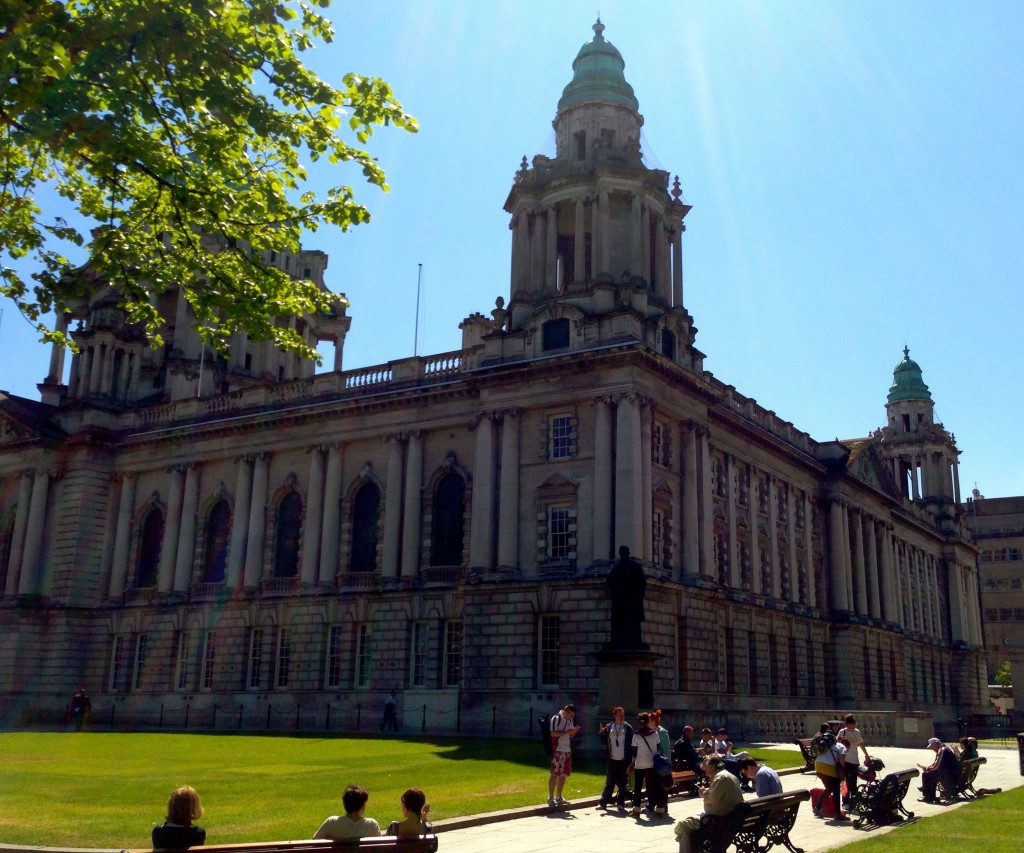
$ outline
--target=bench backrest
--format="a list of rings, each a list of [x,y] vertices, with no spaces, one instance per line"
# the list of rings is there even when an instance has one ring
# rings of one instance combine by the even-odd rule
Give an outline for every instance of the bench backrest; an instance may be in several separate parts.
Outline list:
[[[437,836],[429,835],[416,838],[400,838],[393,836],[369,837],[339,841],[316,839],[214,845],[192,848],[187,848],[197,853],[267,853],[363,853],[363,851],[406,853],[435,853],[438,848]],[[148,850],[126,850],[121,853],[156,853]]]

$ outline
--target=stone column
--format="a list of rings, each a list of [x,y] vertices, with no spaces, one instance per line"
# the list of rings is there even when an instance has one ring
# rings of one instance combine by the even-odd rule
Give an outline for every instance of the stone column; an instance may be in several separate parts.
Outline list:
[[[643,404],[640,411],[641,418],[640,447],[641,480],[640,489],[642,535],[639,555],[645,564],[653,560],[653,486],[651,457],[653,425],[652,408],[650,404]]]
[[[89,383],[89,391],[90,395],[95,395],[100,392],[102,385],[103,357],[103,345],[97,342],[91,348]]]
[[[119,373],[113,395],[114,399],[127,400],[129,395],[130,379],[131,355],[128,350],[123,349]]]
[[[340,523],[340,503],[342,468],[342,454],[340,445],[335,443],[328,446],[326,480],[322,519],[321,546],[318,579],[320,583],[334,583],[338,569],[339,529]]]
[[[795,518],[796,513],[795,490],[793,483],[788,483],[786,490],[788,559],[789,568],[788,575],[788,589],[783,592],[789,602],[799,603],[799,591],[797,557]]]
[[[954,502],[958,504],[961,502],[958,464],[958,460],[954,450],[954,455],[952,463],[952,472],[954,495]]]
[[[486,413],[480,417],[475,428],[476,433],[471,510],[470,562],[471,568],[490,570],[493,566],[494,451],[494,422],[490,413]]]
[[[837,499],[831,499],[830,507],[829,566],[830,570],[831,608],[836,611],[849,611],[849,584],[846,567],[845,552],[845,537],[843,533],[844,517],[842,502]]]
[[[655,271],[655,291],[657,295],[665,304],[669,304],[671,300],[671,289],[669,255],[669,248],[666,233],[660,215],[656,220],[653,228]]]
[[[96,588],[98,595],[105,598],[109,593],[111,581],[114,541],[116,534],[116,526],[121,489],[119,479],[116,475],[108,481],[106,506],[103,518],[103,541],[100,557]]]
[[[196,464],[190,464],[186,468],[180,532],[174,571],[173,590],[177,593],[183,593],[187,591],[191,581],[194,561],[196,521],[200,482],[200,470]]]
[[[420,567],[421,520],[421,503],[423,468],[423,432],[418,430],[410,433],[408,437],[404,500],[401,575],[405,577],[417,577]]]
[[[726,481],[726,512],[727,522],[729,578],[730,586],[735,589],[742,589],[742,580],[738,554],[736,526],[738,509],[735,482],[736,474],[733,455],[725,454],[723,475]]]
[[[855,608],[858,614],[866,617],[868,613],[866,571],[862,514],[858,509],[851,509],[851,538],[854,573]]]
[[[581,197],[576,199],[575,206],[574,241],[574,281],[580,283],[586,280],[586,273],[585,210],[584,199]]]
[[[759,595],[763,593],[761,569],[759,534],[759,510],[758,483],[759,475],[755,466],[751,463],[749,467],[749,492],[748,499],[749,525],[751,533],[750,550],[751,578],[751,591],[755,594]]]
[[[319,575],[319,559],[321,548],[321,530],[324,496],[323,489],[324,467],[324,456],[323,447],[313,446],[308,449],[310,460],[306,510],[303,526],[302,558],[300,571],[302,586],[313,586],[317,584]]]
[[[683,426],[683,443],[684,447],[683,464],[683,566],[685,575],[699,575],[699,536],[698,532],[699,516],[698,504],[699,500],[697,468],[697,453],[696,424],[691,421]]]
[[[5,595],[12,596],[17,595],[20,572],[23,565],[24,547],[31,500],[33,473],[25,470],[20,476],[18,497],[5,588]]]
[[[252,491],[248,524],[244,578],[244,587],[251,589],[259,586],[263,568],[263,557],[266,528],[266,511],[270,458],[268,453],[259,453],[254,456]]]
[[[817,592],[814,574],[813,555],[813,545],[814,509],[808,492],[804,491],[803,496],[804,516],[804,564],[803,568],[805,575],[807,602],[810,607],[818,607]]]
[[[637,259],[638,265],[638,274],[647,282],[652,294],[652,261],[650,252],[651,238],[650,211],[644,205],[638,223],[640,227],[636,235],[638,239],[637,246],[639,250]]]
[[[871,517],[865,514],[863,517],[864,535],[867,545],[867,559],[866,564],[868,587],[868,611],[870,616],[875,619],[881,618],[879,585],[878,546],[877,525]]]
[[[514,297],[517,292],[526,288],[530,267],[530,260],[531,256],[530,243],[529,214],[522,209],[516,216],[516,253],[513,258],[512,283],[510,294]]]
[[[61,384],[63,379],[63,371],[65,347],[55,343],[51,347],[49,367],[45,382],[56,384]],[[58,310],[55,316],[55,331],[59,333],[67,333],[67,315],[64,311]]]
[[[610,539],[613,528],[612,483],[612,441],[611,400],[605,396],[592,401],[595,408],[594,475],[593,560],[610,561],[615,550],[614,544]]]
[[[632,395],[625,395],[619,398],[616,414],[615,495],[615,548],[625,545],[640,556],[643,551],[643,514],[641,506],[642,494],[642,478],[641,419],[638,399]]]
[[[842,513],[842,530],[843,544],[842,548],[844,561],[844,571],[847,583],[847,602],[846,611],[855,613],[855,596],[852,559],[852,547],[850,537],[850,507],[844,502],[841,507]]]
[[[598,197],[599,203],[599,227],[594,230],[599,233],[599,243],[600,263],[595,273],[599,272],[608,273],[610,265],[609,214],[609,196],[607,190],[601,190]]]
[[[387,579],[397,578],[400,551],[401,513],[401,500],[403,476],[403,446],[406,438],[405,434],[391,434],[384,439],[388,442],[388,457],[385,484],[381,577]]]
[[[141,377],[141,361],[142,357],[141,352],[132,353],[132,370],[130,375],[129,390],[129,400],[136,400],[139,398]]]
[[[80,353],[77,357],[73,355],[68,385],[68,397],[73,398],[81,397],[80,380],[82,373],[81,366],[84,353]]]
[[[767,477],[768,495],[768,538],[771,593],[772,598],[781,599],[781,572],[779,562],[778,535],[777,502],[777,482],[774,474],[769,473]]]
[[[555,293],[558,289],[558,273],[557,232],[557,207],[553,205],[546,209],[547,231],[545,261],[545,278],[546,288]]]
[[[520,449],[519,426],[519,411],[509,410],[504,413],[502,421],[501,440],[501,460],[499,504],[498,555],[498,568],[511,570],[518,568],[519,510],[519,459]]]
[[[134,510],[137,482],[135,473],[123,473],[121,477],[121,489],[117,517],[109,592],[110,599],[118,599],[123,595],[127,577],[131,526]]]
[[[920,461],[919,457],[915,455],[910,459],[912,487],[912,496],[913,500],[918,500],[920,497],[920,493],[918,484]]]
[[[161,594],[172,592],[179,539],[183,498],[184,466],[171,465],[168,470],[170,483],[166,517],[158,573],[158,589]]]
[[[115,378],[113,374],[114,356],[115,351],[113,345],[109,345],[104,348],[104,357],[100,383],[100,393],[113,397],[114,385]]]
[[[706,577],[713,578],[716,573],[713,563],[713,518],[711,484],[711,470],[709,441],[710,431],[708,427],[702,425],[698,430],[698,440],[700,444],[701,470],[701,519],[700,530],[701,574]]]
[[[39,593],[41,577],[41,557],[45,527],[49,484],[51,473],[43,469],[37,469],[34,474],[24,543],[24,550],[19,581],[18,594],[22,596]]]
[[[966,641],[966,610],[964,596],[964,578],[961,566],[954,560],[948,560],[947,565],[947,594],[949,606],[950,634],[953,643]]]
[[[938,574],[934,558],[929,555],[928,562],[928,570],[930,589],[930,594],[929,598],[932,606],[932,636],[936,638],[941,638],[942,634],[942,627],[940,601],[938,586]]]
[[[631,248],[629,266],[631,273],[646,278],[644,260],[646,256],[644,236],[646,230],[644,222],[646,218],[646,207],[642,205],[640,196],[636,193],[632,193],[630,197],[630,225],[629,244]]]
[[[672,275],[673,307],[683,307],[683,272],[682,249],[682,225],[674,231],[672,238],[672,256],[673,268]]]
[[[245,558],[252,487],[252,457],[242,456],[236,458],[238,469],[232,518],[232,528],[227,561],[225,582],[228,589],[235,589],[240,585]]]
[[[965,579],[967,594],[968,620],[970,627],[970,641],[972,645],[979,647],[984,646],[981,625],[977,578],[974,567],[965,567],[966,575]]]

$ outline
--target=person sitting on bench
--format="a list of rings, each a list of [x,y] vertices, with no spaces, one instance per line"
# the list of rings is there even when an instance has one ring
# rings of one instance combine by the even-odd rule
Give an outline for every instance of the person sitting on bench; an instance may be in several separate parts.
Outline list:
[[[316,831],[313,838],[337,840],[380,836],[380,828],[376,819],[364,817],[364,814],[369,795],[365,789],[356,785],[349,785],[341,796],[345,812],[344,816],[332,816],[327,818]]]
[[[922,771],[922,783],[923,801],[927,803],[935,803],[937,786],[941,783],[948,789],[955,791],[959,773],[959,762],[952,750],[939,739],[934,737],[929,740],[927,745],[935,754],[935,758],[932,764],[927,767],[919,764],[918,766]]]
[[[709,788],[701,790],[701,795],[704,799],[704,813],[700,815],[690,816],[676,824],[676,837],[679,843],[679,853],[691,853],[691,836],[699,830],[704,816],[724,817],[732,812],[744,799],[739,783],[736,778],[724,770],[721,756],[714,755],[706,758],[702,765],[704,772],[710,780]]]

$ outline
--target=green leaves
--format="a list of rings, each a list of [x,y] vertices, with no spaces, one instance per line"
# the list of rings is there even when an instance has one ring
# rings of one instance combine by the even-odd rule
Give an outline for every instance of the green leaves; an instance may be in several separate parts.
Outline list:
[[[308,176],[301,159],[356,165],[367,181],[386,191],[385,174],[365,148],[376,126],[390,125],[415,133],[416,121],[403,112],[389,85],[377,78],[348,74],[337,91],[303,66],[296,53],[333,37],[329,22],[314,9],[328,8],[328,0],[68,0],[0,0],[0,41],[0,212],[0,292],[14,299],[47,340],[55,337],[38,318],[116,281],[132,319],[145,325],[153,344],[159,343],[160,323],[155,297],[169,287],[182,285],[205,335],[223,350],[232,331],[243,328],[252,339],[271,339],[310,358],[316,354],[274,320],[297,313],[329,310],[336,298],[309,282],[298,282],[261,261],[263,251],[297,252],[302,231],[328,223],[346,229],[370,218],[349,185],[334,186],[320,200],[303,188]],[[98,229],[90,237],[36,203],[41,188],[49,183]],[[85,245],[91,254],[88,275],[75,274],[52,244],[56,239]],[[31,255],[39,267],[31,285],[2,262]],[[343,113],[354,143],[341,137]]]

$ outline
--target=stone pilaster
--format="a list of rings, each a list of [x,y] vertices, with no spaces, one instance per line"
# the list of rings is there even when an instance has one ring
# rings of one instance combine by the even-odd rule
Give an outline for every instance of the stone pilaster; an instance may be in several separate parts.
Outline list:
[[[324,500],[324,449],[319,446],[313,446],[307,449],[310,459],[308,478],[307,507],[303,529],[303,536],[301,570],[301,582],[303,586],[313,586],[317,583],[319,574],[319,559],[321,548],[322,509]]]
[[[225,583],[229,589],[236,589],[241,584],[248,536],[248,527],[251,499],[253,469],[251,456],[241,456],[236,459],[238,468],[232,519],[232,527],[227,562]]]
[[[423,475],[423,431],[413,431],[408,435],[404,502],[401,571],[402,577],[417,577],[420,566],[420,544],[422,479]]]

